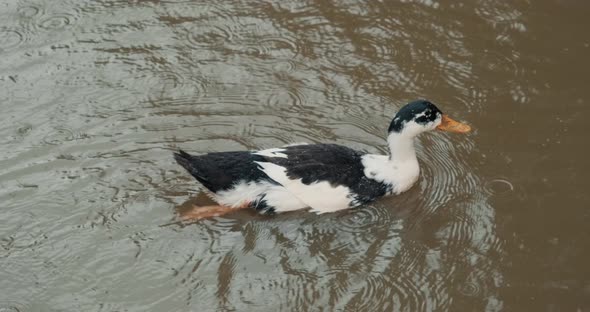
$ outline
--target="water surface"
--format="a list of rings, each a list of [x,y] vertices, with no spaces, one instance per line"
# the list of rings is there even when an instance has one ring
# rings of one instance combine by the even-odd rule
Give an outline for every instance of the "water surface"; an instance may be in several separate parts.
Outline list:
[[[445,2],[433,0],[377,1],[94,1],[4,0],[0,6],[0,311],[567,311],[590,311],[590,240],[586,149],[590,92],[587,83],[590,49],[588,3],[574,0]],[[421,180],[408,192],[355,210],[317,216],[303,211],[269,217],[246,212],[186,225],[175,223],[175,212],[199,201],[199,186],[173,160],[170,153],[179,147],[194,153],[265,148],[296,142],[332,142],[377,153],[386,152],[384,137],[389,121],[399,107],[415,98],[428,98],[456,119],[468,121],[476,131],[468,135],[425,134],[416,141],[422,172]]]

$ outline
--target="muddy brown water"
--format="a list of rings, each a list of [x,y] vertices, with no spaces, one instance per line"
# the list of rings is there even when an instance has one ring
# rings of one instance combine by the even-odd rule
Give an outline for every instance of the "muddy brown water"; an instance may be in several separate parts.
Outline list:
[[[590,4],[585,1],[475,1],[449,2],[434,0],[377,1],[93,1],[5,0],[0,3],[0,311],[590,311],[590,225],[587,152],[589,121]],[[245,212],[192,224],[173,223],[176,212],[199,201],[199,186],[172,160],[171,152],[179,147],[195,153],[265,148],[296,142],[333,142],[373,152],[385,152],[384,137],[390,119],[402,104],[415,98],[429,98],[452,117],[469,122],[476,130],[469,135],[425,134],[416,141],[423,175],[409,192],[352,211],[316,216],[302,211],[270,217]]]

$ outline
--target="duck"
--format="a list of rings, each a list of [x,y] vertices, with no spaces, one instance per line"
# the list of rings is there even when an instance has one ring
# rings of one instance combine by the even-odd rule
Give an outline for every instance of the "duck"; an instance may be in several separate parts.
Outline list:
[[[305,209],[318,214],[334,212],[359,207],[385,196],[399,195],[412,187],[419,178],[420,169],[414,145],[415,138],[420,134],[434,130],[465,134],[471,130],[470,126],[452,119],[429,100],[415,100],[401,107],[390,122],[387,134],[388,153],[383,155],[361,151],[337,144],[323,143],[316,144],[298,143],[279,147],[250,151],[215,152],[199,155],[192,155],[180,149],[173,155],[176,162],[195,178],[214,201],[216,205],[195,206],[180,217],[184,220],[196,220],[221,216],[240,209],[253,209],[262,214],[272,214]]]

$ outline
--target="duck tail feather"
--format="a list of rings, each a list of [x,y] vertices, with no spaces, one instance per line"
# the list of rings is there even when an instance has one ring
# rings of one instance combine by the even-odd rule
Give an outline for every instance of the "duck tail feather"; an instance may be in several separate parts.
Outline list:
[[[193,156],[180,149],[178,150],[179,151],[174,153],[174,158],[176,162],[184,168],[190,173],[194,175],[198,172],[197,171],[193,164]]]

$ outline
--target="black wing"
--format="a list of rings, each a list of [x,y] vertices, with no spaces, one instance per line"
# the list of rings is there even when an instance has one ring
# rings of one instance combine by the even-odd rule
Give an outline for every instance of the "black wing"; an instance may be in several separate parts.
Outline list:
[[[266,162],[270,162],[286,168],[287,176],[291,179],[301,179],[301,182],[308,185],[317,182],[326,181],[335,186],[343,185],[349,188],[355,195],[357,200],[362,203],[374,200],[376,198],[385,195],[387,189],[387,185],[377,181],[367,178],[364,173],[364,167],[362,164],[362,157],[365,153],[360,152],[341,145],[331,144],[311,144],[309,145],[298,145],[285,147],[281,153],[286,155],[286,158],[278,157],[264,157]]]
[[[264,161],[264,158],[246,151],[230,152],[220,152],[194,156],[180,150],[174,156],[175,160],[208,189],[214,193],[231,188],[236,182],[244,180],[249,181],[258,181],[265,180],[270,182],[274,182],[265,174],[259,170],[255,161]]]

